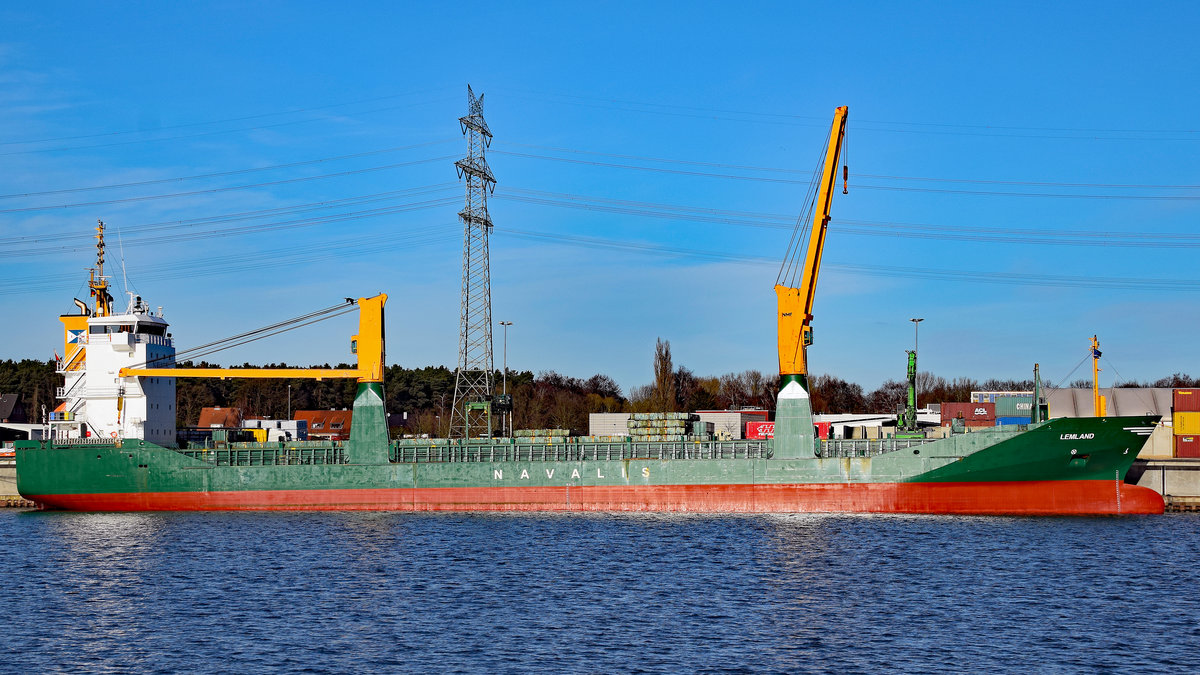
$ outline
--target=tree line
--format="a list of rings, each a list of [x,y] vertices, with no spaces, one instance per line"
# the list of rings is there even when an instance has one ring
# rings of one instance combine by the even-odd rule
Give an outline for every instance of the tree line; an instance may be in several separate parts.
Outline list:
[[[507,387],[514,400],[513,420],[515,429],[566,428],[577,434],[587,434],[590,412],[663,412],[755,408],[774,409],[778,386],[777,376],[752,370],[715,376],[699,376],[685,366],[674,366],[668,341],[658,340],[652,364],[653,382],[632,388],[627,398],[613,379],[600,373],[582,380],[555,372],[507,371]],[[355,380],[178,378],[177,383],[177,427],[196,426],[202,407],[239,407],[246,416],[286,418],[291,411],[351,408],[356,391]],[[394,365],[385,369],[384,389],[388,411],[405,416],[408,432],[446,437],[454,396],[455,372],[444,366],[410,368]],[[809,379],[814,413],[894,412],[905,400],[907,383],[890,379],[872,392],[834,375],[820,374]],[[43,405],[48,412],[57,405],[56,388],[63,385],[52,361],[0,360],[0,394],[19,393],[31,422],[41,420]],[[1032,390],[1032,380],[946,378],[922,371],[917,379],[920,402],[968,402],[971,391]],[[1177,373],[1151,382],[1122,382],[1118,387],[1200,387],[1200,379]],[[217,364],[183,362],[180,366],[213,367]],[[497,371],[494,376],[498,394],[504,373]],[[1091,387],[1090,380],[1078,380],[1071,387]],[[288,363],[262,365],[266,368],[289,368]],[[312,368],[331,368],[327,363]],[[247,363],[237,367],[260,367]],[[343,363],[333,367],[353,368]]]

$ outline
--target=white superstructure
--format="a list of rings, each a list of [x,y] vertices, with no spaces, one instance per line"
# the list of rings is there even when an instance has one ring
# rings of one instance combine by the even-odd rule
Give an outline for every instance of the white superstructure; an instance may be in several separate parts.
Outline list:
[[[95,304],[94,311],[81,300],[74,301],[81,313],[59,317],[64,325],[64,356],[58,359],[58,371],[64,375],[64,386],[59,389],[57,397],[63,401],[51,415],[49,422],[55,437],[108,439],[144,439],[160,445],[172,445],[176,442],[175,411],[176,392],[175,377],[117,377],[121,367],[174,367],[175,348],[161,309],[153,313],[140,296],[132,296],[124,314],[112,313],[112,300],[103,271],[103,225],[98,227],[98,276],[94,269],[89,282]]]

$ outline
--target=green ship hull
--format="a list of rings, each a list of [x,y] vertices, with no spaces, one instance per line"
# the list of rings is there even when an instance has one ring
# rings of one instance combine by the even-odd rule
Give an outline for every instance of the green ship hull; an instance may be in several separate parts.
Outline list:
[[[506,510],[681,511],[706,512],[889,512],[963,514],[1113,514],[1162,513],[1164,500],[1155,491],[1124,483],[1124,477],[1159,417],[1067,418],[1014,429],[1008,427],[932,440],[817,441],[802,435],[800,444],[786,440],[705,442],[519,443],[517,438],[482,441],[386,441],[381,407],[357,406],[351,440],[346,443],[240,443],[220,447],[178,450],[139,440],[85,444],[17,443],[17,480],[20,493],[47,508],[112,511],[165,510]]]

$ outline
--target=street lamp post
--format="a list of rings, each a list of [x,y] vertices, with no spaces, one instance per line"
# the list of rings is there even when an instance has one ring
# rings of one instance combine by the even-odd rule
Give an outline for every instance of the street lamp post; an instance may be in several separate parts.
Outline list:
[[[514,323],[510,321],[499,322],[503,329],[503,372],[502,376],[503,384],[503,388],[502,393],[507,397],[507,329]],[[504,432],[507,437],[511,421],[511,410],[504,417]]]
[[[909,318],[914,324],[914,356],[917,356],[919,342],[918,339],[919,323],[925,320],[924,318]],[[917,405],[917,391],[915,381],[914,384],[914,405]]]

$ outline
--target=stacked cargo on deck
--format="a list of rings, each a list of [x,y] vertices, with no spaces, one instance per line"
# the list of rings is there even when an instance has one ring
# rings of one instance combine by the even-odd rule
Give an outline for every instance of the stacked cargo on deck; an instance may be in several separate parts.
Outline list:
[[[704,440],[711,437],[713,430],[713,424],[709,422],[701,422],[698,415],[687,413],[664,412],[662,413],[632,413],[627,423],[630,439],[636,442],[669,442],[691,440]]]
[[[571,431],[567,429],[518,429],[513,431],[513,435],[519,442],[532,443],[566,443]]]
[[[1200,389],[1175,389],[1173,393],[1174,453],[1176,457],[1200,458]]]

